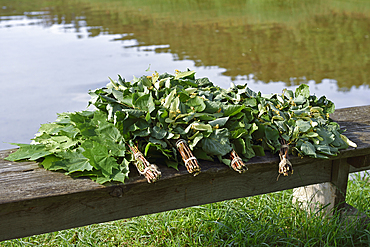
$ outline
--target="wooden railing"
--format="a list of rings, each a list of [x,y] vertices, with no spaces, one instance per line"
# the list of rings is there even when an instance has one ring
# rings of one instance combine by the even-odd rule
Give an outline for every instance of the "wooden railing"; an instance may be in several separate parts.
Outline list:
[[[202,172],[197,176],[189,175],[184,166],[177,171],[158,164],[162,172],[162,178],[156,183],[148,184],[145,178],[133,172],[130,173],[130,178],[125,184],[106,186],[100,185],[88,179],[74,179],[61,173],[48,171],[33,162],[10,162],[3,159],[13,150],[0,151],[0,241],[103,222],[215,202],[237,198],[251,196],[300,187],[317,183],[330,182],[336,187],[336,206],[344,202],[349,173],[370,169],[370,106],[338,109],[331,117],[346,130],[345,135],[358,144],[358,148],[352,148],[342,151],[339,155],[328,160],[306,158],[290,157],[294,170],[294,174],[287,177],[281,176],[277,182],[279,160],[277,156],[268,154],[263,157],[256,157],[247,162],[249,170],[243,174],[238,174],[225,165],[205,161],[201,161]]]

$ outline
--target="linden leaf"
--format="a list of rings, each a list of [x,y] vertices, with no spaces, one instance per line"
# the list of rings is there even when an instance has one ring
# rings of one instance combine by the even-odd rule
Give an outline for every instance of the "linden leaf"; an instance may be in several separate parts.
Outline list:
[[[345,142],[350,146],[356,148],[357,148],[357,144],[353,142],[345,136],[341,134],[340,135],[340,136],[344,142]]]
[[[228,130],[224,128],[225,129],[217,129],[208,137],[202,139],[201,142],[202,149],[208,154],[211,155],[215,155],[215,156],[219,155],[223,156],[230,152],[232,149],[231,145],[228,138],[229,134]]]

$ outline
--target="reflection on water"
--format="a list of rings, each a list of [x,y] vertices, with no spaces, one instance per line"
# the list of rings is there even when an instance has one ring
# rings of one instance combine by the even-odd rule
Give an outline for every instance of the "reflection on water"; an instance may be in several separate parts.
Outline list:
[[[295,85],[312,80],[319,82],[326,78],[335,79],[338,83],[339,88],[346,89],[364,84],[369,84],[370,70],[370,2],[364,0],[353,3],[341,1],[280,1],[202,1],[201,3],[188,0],[180,0],[175,3],[166,1],[159,4],[155,1],[148,0],[134,1],[64,1],[53,4],[46,1],[37,1],[30,7],[28,1],[19,1],[17,5],[8,6],[4,3],[3,15],[10,16],[21,12],[30,18],[37,18],[39,23],[46,27],[61,23],[65,31],[77,32],[77,37],[84,38],[79,29],[86,28],[89,37],[107,34],[120,34],[115,40],[136,40],[138,47],[143,46],[164,45],[154,49],[158,53],[171,53],[175,60],[189,59],[194,61],[196,66],[215,66],[227,69],[223,74],[234,79],[238,76],[253,74],[260,80],[267,82],[283,81],[288,85]]]
[[[130,80],[132,75],[141,76],[150,63],[152,70],[172,72],[176,69],[195,68],[198,77],[206,76],[221,87],[228,87],[231,81],[248,84],[253,90],[266,93],[279,92],[286,87],[293,88],[300,83],[310,84],[311,92],[320,95],[324,94],[339,107],[369,104],[370,52],[370,1],[360,0],[355,3],[344,1],[300,1],[296,0],[232,1],[209,0],[201,1],[183,0],[158,2],[153,0],[127,1],[80,0],[50,1],[39,0],[31,1],[22,0],[14,1],[0,0],[0,101],[2,116],[0,120],[0,149],[12,147],[1,142],[29,142],[41,123],[55,120],[56,112],[83,110],[88,99],[87,90],[106,85],[108,76],[114,77],[117,73]]]

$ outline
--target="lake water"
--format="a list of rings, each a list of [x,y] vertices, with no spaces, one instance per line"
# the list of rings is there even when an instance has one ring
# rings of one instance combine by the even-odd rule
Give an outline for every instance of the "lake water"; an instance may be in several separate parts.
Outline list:
[[[118,73],[130,81],[135,76],[153,73],[144,71],[150,66],[151,71],[174,73],[174,69],[185,70],[189,68],[197,71],[197,77],[208,77],[217,85],[226,88],[233,82],[237,84],[247,83],[251,89],[265,93],[279,93],[285,88],[294,89],[301,83],[309,84],[312,94],[325,95],[340,108],[370,104],[370,1],[365,1],[287,1],[194,1],[188,0],[164,1],[160,4],[152,0],[132,1],[75,0],[60,1],[24,0],[14,1],[0,0],[0,150],[14,147],[7,142],[29,143],[41,124],[54,121],[58,112],[85,110],[89,99],[88,90],[104,86],[110,77],[115,79]]]

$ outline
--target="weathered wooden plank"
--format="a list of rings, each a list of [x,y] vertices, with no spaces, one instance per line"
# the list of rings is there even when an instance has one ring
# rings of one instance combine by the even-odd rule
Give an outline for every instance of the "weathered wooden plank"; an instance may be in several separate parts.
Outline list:
[[[350,166],[350,173],[359,172],[363,171],[370,170],[370,165],[368,166],[363,167],[359,168],[356,168],[352,166]]]
[[[321,161],[314,164],[302,164],[296,166],[294,176],[281,177],[276,181],[277,176],[276,165],[251,165],[249,172],[242,174],[210,164],[204,164],[206,171],[195,177],[187,174],[177,176],[175,174],[154,184],[148,184],[144,182],[133,182],[122,185],[109,187],[104,186],[80,192],[41,197],[30,200],[19,200],[15,202],[0,204],[0,219],[1,225],[0,240],[15,238],[102,222],[175,209],[230,199],[267,193],[320,182],[330,181],[331,167],[331,161]]]
[[[334,114],[331,115],[332,119],[339,123],[341,128],[347,130],[344,134],[358,145],[358,149],[350,148],[341,152],[341,157],[346,158],[351,157],[355,157],[369,154],[370,144],[370,106],[363,106],[359,107],[355,107],[340,109],[336,110]]]
[[[144,178],[132,173],[129,180],[123,185],[102,186],[88,179],[73,179],[61,173],[46,171],[33,162],[15,163],[2,160],[10,151],[0,151],[0,240],[15,238],[113,220],[191,206],[236,198],[257,195],[312,184],[332,181],[332,160],[343,159],[353,161],[354,157],[370,155],[370,106],[351,108],[338,110],[332,117],[347,129],[346,135],[358,144],[358,149],[349,148],[330,160],[318,160],[307,158],[290,157],[294,168],[294,175],[287,177],[281,177],[276,181],[277,176],[278,156],[269,155],[262,157],[255,157],[248,162],[249,170],[244,174],[237,174],[224,165],[210,162],[201,162],[202,173],[195,177],[189,175],[183,166],[178,171],[159,165],[162,171],[162,179],[153,184],[147,184]],[[367,167],[367,159],[360,160],[362,169]]]
[[[347,161],[350,165],[350,173],[363,171],[368,170],[370,170],[370,155],[362,155],[364,156],[351,157],[347,159]]]
[[[333,120],[337,121],[341,125],[342,129],[346,129],[347,130],[344,134],[353,141],[357,143],[358,147],[357,149],[350,148],[346,150],[341,153],[342,157],[348,157],[347,161],[350,165],[350,172],[358,172],[370,169],[370,157],[369,153],[370,145],[370,106],[363,106],[359,107],[354,107],[341,109],[337,110],[332,116]]]
[[[0,204],[33,199],[44,197],[73,193],[91,190],[104,187],[88,179],[83,179],[75,180],[63,174],[64,173],[46,171],[46,170],[40,167],[34,162],[10,162],[3,159],[5,157],[9,154],[11,150],[0,152]]]

